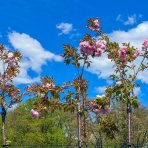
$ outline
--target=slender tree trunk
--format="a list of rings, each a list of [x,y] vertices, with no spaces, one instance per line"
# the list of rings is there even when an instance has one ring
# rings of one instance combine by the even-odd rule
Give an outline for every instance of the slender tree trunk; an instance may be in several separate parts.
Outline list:
[[[127,101],[127,132],[128,144],[128,148],[132,147],[131,146],[131,107],[129,99]]]
[[[78,110],[77,114],[78,128],[78,148],[79,148],[83,147],[80,145],[82,145],[81,140],[81,112],[80,105],[81,105],[79,100],[78,105]]]
[[[4,107],[2,107],[2,114],[1,112],[2,120],[2,148],[6,148],[6,140],[5,127],[6,111]]]
[[[84,110],[83,113],[83,135],[84,139],[87,138],[86,125],[86,115]],[[82,97],[82,101],[83,109],[85,107],[86,103],[86,94],[83,94]]]

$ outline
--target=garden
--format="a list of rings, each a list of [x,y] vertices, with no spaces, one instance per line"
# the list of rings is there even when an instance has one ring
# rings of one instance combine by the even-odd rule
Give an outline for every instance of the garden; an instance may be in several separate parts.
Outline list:
[[[148,145],[148,110],[139,103],[139,99],[134,90],[140,87],[137,80],[138,74],[147,70],[148,66],[148,38],[141,43],[141,49],[135,48],[130,42],[121,44],[117,42],[111,41],[109,37],[103,32],[99,18],[89,18],[87,22],[87,28],[86,33],[79,43],[79,47],[74,47],[68,44],[63,44],[63,53],[60,55],[69,70],[69,66],[73,66],[75,68],[76,72],[72,81],[70,80],[61,84],[57,84],[53,76],[47,75],[40,78],[40,82],[31,84],[22,89],[19,88],[13,81],[20,71],[20,64],[23,57],[19,51],[9,49],[3,44],[0,45],[0,57],[2,69],[0,75],[0,94],[1,116],[1,136],[0,141],[2,145],[2,148],[11,147],[31,147],[54,147],[65,148],[74,147],[80,148],[84,147],[91,148],[108,148],[113,147],[120,148],[124,147],[133,148],[146,148]],[[91,78],[86,80],[85,75],[86,70],[91,67],[94,58],[98,59],[105,54],[107,58],[113,65],[113,73],[108,77],[111,79],[112,83],[105,88],[105,92],[103,95],[90,98],[88,89]],[[25,95],[28,101],[22,102]],[[19,104],[13,109],[16,103]]]

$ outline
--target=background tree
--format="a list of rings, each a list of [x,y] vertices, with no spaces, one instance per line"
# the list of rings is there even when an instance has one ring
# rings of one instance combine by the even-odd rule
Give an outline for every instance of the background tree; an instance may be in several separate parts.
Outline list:
[[[113,62],[114,66],[114,69],[115,73],[110,76],[114,81],[115,82],[113,86],[107,87],[106,92],[108,97],[126,103],[127,117],[127,141],[129,148],[131,144],[131,113],[137,106],[138,108],[138,97],[135,95],[134,90],[137,87],[139,87],[136,80],[137,80],[137,76],[139,73],[140,72],[144,70],[148,67],[148,60],[147,62],[148,56],[148,50],[147,52],[148,46],[148,40],[145,40],[143,44],[142,43],[142,48],[141,52],[132,46],[131,47],[130,43],[123,43],[121,48],[118,43],[114,42],[110,42],[108,38],[106,37],[105,37],[107,41],[107,47],[105,51],[107,54],[109,59]],[[137,66],[136,61],[139,56],[141,58],[141,62]]]
[[[6,146],[5,124],[7,109],[12,107],[13,104],[21,101],[21,97],[22,95],[19,88],[18,88],[13,84],[13,80],[17,75],[19,72],[19,62],[21,58],[21,56],[19,52],[15,51],[8,50],[4,45],[0,45],[0,55],[1,69],[2,69],[0,72],[0,104],[1,108],[2,126],[2,147],[5,148]]]

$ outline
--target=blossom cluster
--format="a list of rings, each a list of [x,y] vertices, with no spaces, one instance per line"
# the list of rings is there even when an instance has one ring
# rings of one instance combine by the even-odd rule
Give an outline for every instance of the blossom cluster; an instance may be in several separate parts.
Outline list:
[[[33,109],[31,109],[30,113],[32,117],[37,118],[41,117],[40,116],[39,112]]]
[[[91,31],[98,32],[100,28],[99,29],[100,25],[100,20],[98,19],[89,19],[88,22],[88,26],[87,26]]]
[[[142,48],[143,50],[147,50],[148,48],[148,38],[146,39],[145,39],[142,45]]]
[[[97,114],[106,114],[110,112],[110,107],[107,105],[103,106],[105,107],[99,108],[99,106],[94,102],[90,102],[90,107],[93,112]]]
[[[131,54],[133,55],[127,55],[130,53],[129,48],[128,50],[129,45],[125,43],[123,43],[123,47],[119,49],[119,56],[122,62],[127,62],[127,57],[129,56],[134,58],[132,59],[136,59],[140,54],[139,50],[137,50],[137,49],[132,52],[135,52]]]
[[[3,45],[0,45],[0,60],[1,60],[3,65],[3,69],[1,73],[0,74],[0,89],[2,96],[0,99],[0,104],[6,109],[7,107],[11,107],[14,103],[19,102],[20,102],[23,94],[19,91],[21,90],[11,83],[13,82],[13,78],[15,78],[19,72],[19,63],[21,59],[21,54],[17,51],[13,51],[6,49],[7,48]],[[8,96],[10,100],[6,102],[6,98],[8,98]]]
[[[98,40],[91,41],[87,40],[89,41],[81,41],[80,44],[80,50],[82,54],[92,55],[90,56],[94,57],[100,57],[102,55],[103,51],[106,47],[106,41],[102,39],[96,39]]]

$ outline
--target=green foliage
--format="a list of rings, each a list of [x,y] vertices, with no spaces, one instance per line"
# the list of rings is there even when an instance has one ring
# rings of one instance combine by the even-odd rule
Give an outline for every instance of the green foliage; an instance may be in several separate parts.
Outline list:
[[[53,113],[49,111],[44,118],[38,119],[32,118],[30,115],[30,111],[33,106],[32,104],[38,100],[35,98],[29,100],[25,103],[20,105],[15,109],[10,112],[8,112],[6,128],[7,138],[9,143],[21,145],[26,144],[65,144],[76,144],[77,130],[77,122],[76,111],[72,115],[71,110],[64,112],[61,110],[56,109]],[[127,132],[126,125],[126,107],[124,103],[118,104],[116,103],[113,107],[112,105],[111,113],[107,115],[98,116],[98,117],[92,115],[86,116],[86,128],[88,129],[87,134],[87,138],[82,140],[88,143],[96,144],[99,142],[111,144],[120,143],[127,143],[126,130]],[[132,123],[132,142],[136,144],[138,142],[140,145],[142,142],[144,137],[144,133],[147,129],[148,117],[148,110],[141,106],[134,111],[131,121]]]
[[[12,111],[8,113],[7,122],[7,139],[8,139],[13,142],[11,143],[14,144],[49,144],[62,143],[66,143],[67,138],[65,136],[66,132],[64,128],[65,124],[65,116],[61,111],[57,110],[53,113],[52,113],[49,111],[47,115],[44,118],[40,119],[35,119],[31,117],[30,112],[33,106],[32,104],[37,100],[35,99],[30,99],[24,104],[20,105],[15,109]]]

